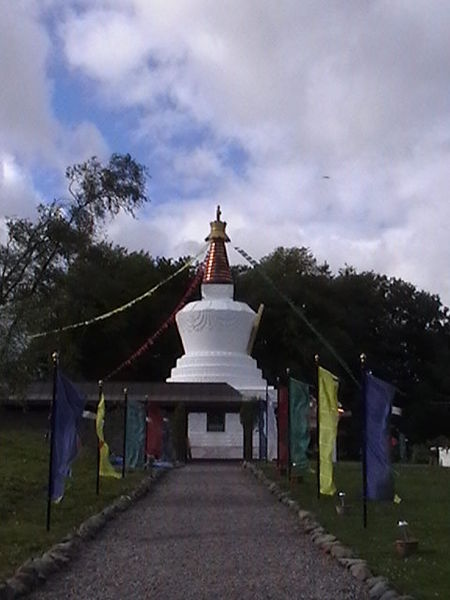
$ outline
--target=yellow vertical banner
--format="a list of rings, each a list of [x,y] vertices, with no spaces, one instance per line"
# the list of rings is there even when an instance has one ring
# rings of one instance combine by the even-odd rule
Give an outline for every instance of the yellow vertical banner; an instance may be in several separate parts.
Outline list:
[[[96,422],[96,431],[98,439],[100,458],[100,475],[117,478],[121,478],[121,474],[117,471],[114,468],[111,464],[109,458],[109,447],[104,438],[105,401],[104,394],[102,393],[97,407]]]
[[[333,451],[335,447],[337,435],[338,417],[338,389],[339,385],[338,378],[330,372],[318,366],[319,400],[319,437],[320,459],[320,493],[326,495],[332,495],[336,492],[336,488],[333,477]]]

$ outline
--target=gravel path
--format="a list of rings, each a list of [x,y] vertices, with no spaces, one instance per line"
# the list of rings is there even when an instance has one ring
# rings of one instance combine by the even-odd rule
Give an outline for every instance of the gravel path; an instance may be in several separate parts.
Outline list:
[[[165,479],[157,483],[154,491],[107,526],[95,540],[87,544],[81,554],[70,566],[53,577],[38,591],[29,597],[36,600],[87,599],[91,600],[154,599],[162,600],[191,599],[300,599],[335,600],[368,599],[367,590],[333,559],[318,549],[302,531],[294,515],[238,464],[196,463],[169,472]]]

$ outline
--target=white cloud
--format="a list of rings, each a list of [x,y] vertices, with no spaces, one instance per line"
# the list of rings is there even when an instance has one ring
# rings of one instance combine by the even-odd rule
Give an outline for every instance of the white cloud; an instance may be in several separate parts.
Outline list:
[[[1,83],[0,102],[0,149],[5,148],[12,153],[18,153],[29,159],[37,156],[48,157],[51,152],[57,128],[50,111],[51,83],[45,78],[46,64],[50,47],[49,39],[45,31],[39,24],[34,10],[24,2],[12,2],[1,0],[0,5],[2,18],[0,20],[0,79]]]
[[[259,257],[279,245],[307,245],[322,259],[337,267],[346,263],[403,277],[440,294],[450,303],[450,287],[442,276],[450,258],[445,228],[449,213],[447,197],[450,149],[450,119],[448,112],[450,57],[450,5],[419,0],[325,1],[312,2],[257,0],[220,2],[181,0],[79,0],[65,5],[54,19],[68,72],[87,88],[103,110],[119,118],[133,113],[129,144],[139,149],[146,144],[148,155],[160,170],[159,187],[162,191],[139,222],[120,219],[110,226],[111,234],[122,243],[139,244],[157,254],[184,253],[183,249],[202,242],[217,204],[221,203],[233,239]],[[51,86],[44,70],[50,50],[49,36],[32,15],[23,15],[25,42],[17,55],[10,51],[6,76],[20,72],[19,81],[9,85],[4,111],[11,131],[9,153],[23,152],[28,137],[30,152],[56,148],[66,162],[94,148],[97,154],[108,150],[101,128],[87,117],[72,129],[55,122],[50,106]],[[224,158],[224,148],[233,145],[242,149],[245,164],[241,170]],[[9,7],[11,44],[17,46],[17,19]],[[34,51],[33,61],[21,73],[20,66]],[[25,123],[17,117],[29,107]],[[21,87],[30,91],[26,100],[21,96]],[[33,92],[37,102],[29,106]]]

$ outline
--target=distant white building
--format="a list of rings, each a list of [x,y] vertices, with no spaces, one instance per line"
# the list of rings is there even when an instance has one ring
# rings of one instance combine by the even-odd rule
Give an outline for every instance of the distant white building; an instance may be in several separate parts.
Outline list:
[[[226,223],[221,221],[218,206],[216,220],[210,223],[211,231],[206,239],[210,244],[201,290],[202,300],[189,303],[175,316],[185,353],[177,362],[166,382],[217,383],[226,383],[238,390],[247,399],[259,399],[264,402],[274,396],[274,389],[268,387],[256,362],[250,355],[262,311],[257,314],[246,303],[234,301],[234,287],[225,246],[229,239],[225,231]],[[243,458],[243,433],[239,414],[215,407],[207,412],[190,412],[188,419],[188,434],[193,458]],[[255,427],[253,443],[255,458],[259,451],[259,434]],[[272,433],[268,448],[273,447],[274,441]]]

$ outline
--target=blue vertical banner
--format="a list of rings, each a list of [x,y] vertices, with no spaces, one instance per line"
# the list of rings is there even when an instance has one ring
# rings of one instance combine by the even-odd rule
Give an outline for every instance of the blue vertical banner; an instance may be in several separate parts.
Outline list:
[[[259,440],[259,460],[267,460],[267,436],[266,432],[267,428],[266,419],[266,401],[262,400],[259,400],[258,405],[258,418]]]
[[[70,475],[71,465],[77,455],[80,446],[78,428],[85,404],[85,399],[79,393],[71,381],[58,370],[56,378],[56,389],[54,405],[52,409],[54,413],[52,417],[54,425],[51,442],[53,449],[50,472],[50,496],[52,501],[57,502],[61,500],[64,494],[64,486],[65,478]]]
[[[394,386],[374,376],[370,373],[366,373],[365,390],[366,438],[366,487],[367,499],[374,500],[393,500],[394,494],[394,489],[390,453],[390,417],[393,399],[396,391]]]

